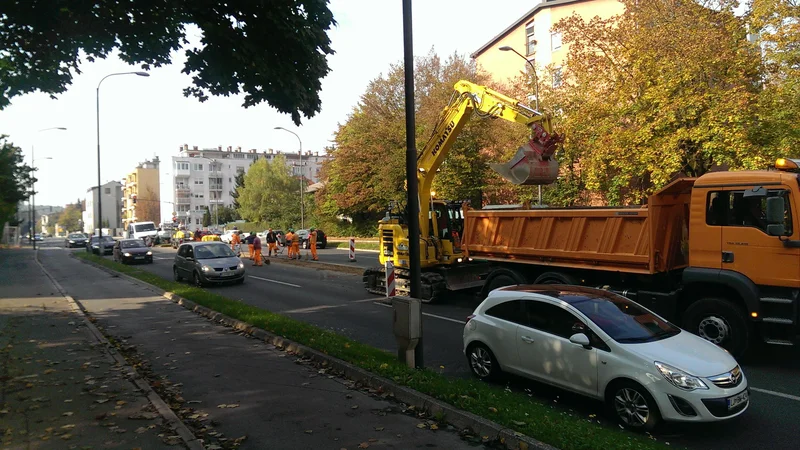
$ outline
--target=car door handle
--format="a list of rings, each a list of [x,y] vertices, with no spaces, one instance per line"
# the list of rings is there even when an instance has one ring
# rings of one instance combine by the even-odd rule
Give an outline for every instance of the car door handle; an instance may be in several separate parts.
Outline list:
[[[528,336],[521,336],[521,340],[525,342],[525,343],[529,343],[529,344],[534,342],[534,339]]]

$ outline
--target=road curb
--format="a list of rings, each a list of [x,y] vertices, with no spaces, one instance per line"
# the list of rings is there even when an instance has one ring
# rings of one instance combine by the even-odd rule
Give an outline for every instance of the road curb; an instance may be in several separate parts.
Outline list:
[[[390,380],[314,349],[274,334],[243,321],[229,317],[223,314],[133,277],[84,259],[80,261],[145,287],[180,305],[189,310],[262,340],[285,351],[290,351],[332,368],[347,378],[365,385],[373,389],[378,389],[393,394],[394,398],[432,415],[442,415],[448,423],[460,429],[469,429],[481,436],[486,436],[510,449],[526,449],[559,450],[554,447],[476,415],[459,409],[427,395],[397,384]]]
[[[203,444],[196,438],[192,432],[177,416],[161,397],[154,391],[150,385],[127,361],[115,348],[104,335],[88,318],[88,312],[79,301],[70,296],[48,271],[44,267],[39,260],[37,250],[34,256],[34,260],[46,276],[63,297],[68,301],[72,310],[80,315],[84,323],[98,342],[102,344],[107,352],[115,362],[125,369],[133,382],[146,396],[166,422],[180,437],[190,450],[205,450]]]

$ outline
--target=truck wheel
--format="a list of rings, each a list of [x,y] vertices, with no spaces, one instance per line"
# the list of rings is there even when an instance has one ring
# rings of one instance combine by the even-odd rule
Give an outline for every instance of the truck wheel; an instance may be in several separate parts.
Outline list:
[[[720,298],[703,298],[691,304],[684,313],[683,327],[688,331],[697,335],[728,350],[734,357],[739,358],[745,354],[750,336],[750,326],[743,311],[731,302]]]
[[[508,275],[496,275],[491,281],[488,286],[486,290],[487,293],[492,291],[495,289],[503,287],[515,285],[519,284],[514,278]]]
[[[575,285],[579,284],[576,279],[569,275],[557,272],[545,272],[535,279],[534,284],[554,284]]]

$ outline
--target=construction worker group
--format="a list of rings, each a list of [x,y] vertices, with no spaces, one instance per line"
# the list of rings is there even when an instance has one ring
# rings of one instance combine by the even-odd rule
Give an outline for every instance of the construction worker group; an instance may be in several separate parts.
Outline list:
[[[265,235],[266,244],[268,248],[266,256],[262,255],[262,247],[261,238],[252,231],[243,240],[238,233],[234,233],[231,239],[231,249],[236,251],[242,242],[248,245],[248,255],[254,266],[262,266],[267,257],[278,256],[282,251],[284,247],[287,251],[287,258],[301,260],[300,246],[301,236],[294,229],[290,228],[285,237],[285,244],[282,245],[281,238],[271,227]],[[308,243],[312,260],[318,261],[317,248],[317,235],[316,228],[309,228]]]

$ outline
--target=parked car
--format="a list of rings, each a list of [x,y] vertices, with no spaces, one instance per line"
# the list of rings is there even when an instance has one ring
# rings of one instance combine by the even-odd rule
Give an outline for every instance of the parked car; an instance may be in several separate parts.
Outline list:
[[[233,234],[237,233],[241,233],[241,231],[239,230],[229,230],[224,233],[224,234],[220,235],[221,242],[230,243],[232,238]]]
[[[116,242],[113,248],[113,259],[124,264],[138,262],[153,263],[153,254],[150,248],[146,246],[142,239],[124,239],[116,241]]]
[[[44,237],[40,234],[35,234],[34,236],[34,240],[37,241],[43,241],[44,239]]]
[[[301,229],[296,232],[300,237],[301,241],[300,242],[301,248],[306,249],[310,248],[309,242],[309,238],[310,230],[305,229]],[[317,233],[317,248],[324,249],[327,245],[327,237],[325,233],[320,229],[316,229]]]
[[[86,247],[86,251],[91,253],[101,255],[101,245],[99,236],[94,236],[89,240],[87,240]],[[102,238],[102,247],[103,249],[102,254],[112,254],[115,241],[111,236],[105,236],[105,234]]]
[[[605,402],[611,415],[622,425],[631,429],[650,430],[661,421],[709,422],[726,420],[741,415],[749,407],[749,387],[741,368],[728,352],[706,340],[679,328],[627,298],[599,289],[557,285],[523,285],[496,289],[482,302],[468,319],[463,332],[463,347],[472,373],[480,379],[494,379],[501,371],[515,374],[591,397]]]
[[[285,233],[281,230],[274,230],[273,228],[273,232],[275,232],[278,238],[278,241],[281,246],[286,246],[286,238]],[[262,240],[262,244],[266,244],[266,236],[269,230],[263,230],[265,231],[255,233]]]
[[[81,247],[85,247],[88,239],[87,235],[80,233],[70,233],[65,240],[65,248]]]
[[[179,248],[174,260],[173,268],[174,280],[179,281],[185,278],[191,280],[196,286],[204,286],[211,283],[224,283],[233,282],[241,284],[245,281],[245,272],[244,265],[239,257],[231,250],[229,245],[218,241],[210,242],[191,242],[182,244]]]

